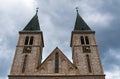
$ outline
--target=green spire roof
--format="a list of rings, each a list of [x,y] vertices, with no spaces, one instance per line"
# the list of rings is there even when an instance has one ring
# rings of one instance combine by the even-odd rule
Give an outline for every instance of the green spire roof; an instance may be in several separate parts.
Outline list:
[[[77,15],[75,24],[74,29],[75,30],[80,30],[78,31],[83,30],[92,30],[90,28],[81,17],[78,12],[78,9],[77,11]]]
[[[24,31],[40,31],[39,20],[38,21],[37,11],[34,17],[33,17],[23,30]]]

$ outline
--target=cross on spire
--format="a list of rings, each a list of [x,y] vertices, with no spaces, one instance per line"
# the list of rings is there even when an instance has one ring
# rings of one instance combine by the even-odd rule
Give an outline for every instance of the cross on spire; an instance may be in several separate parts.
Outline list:
[[[39,21],[38,18],[38,14],[37,16],[38,10],[40,8],[36,8],[36,14],[34,16],[29,22],[23,30],[24,31],[40,31]]]
[[[38,13],[38,9],[39,9],[37,6],[36,11],[36,15]]]
[[[76,10],[78,14],[78,9],[80,8],[76,7]]]

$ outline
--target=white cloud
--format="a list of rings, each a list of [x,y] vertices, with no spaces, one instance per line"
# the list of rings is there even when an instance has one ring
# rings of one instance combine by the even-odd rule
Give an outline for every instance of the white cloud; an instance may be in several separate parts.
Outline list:
[[[1,13],[0,17],[1,21],[0,22],[2,29],[0,29],[0,33],[2,34],[5,33],[3,34],[7,33],[7,34],[9,33],[11,35],[15,34],[14,32],[16,31],[17,32],[16,28],[17,29],[19,28],[24,26],[22,26],[23,24],[23,23],[27,22],[26,19],[28,20],[28,16],[34,14],[32,13],[36,11],[33,10],[35,10],[37,3],[36,4],[35,0],[3,0],[1,1],[0,2],[0,13]],[[30,16],[29,20],[31,18]]]
[[[34,5],[36,5],[36,1],[35,0],[18,0],[16,1],[16,0],[2,0],[2,1],[0,1],[1,4],[1,9],[4,10],[6,9],[8,10],[8,9],[15,9],[15,10],[12,11],[15,11],[16,10],[15,8],[17,7],[18,9],[22,9],[22,7],[25,7],[26,8],[27,7],[27,8],[30,8],[31,7],[32,8]],[[19,7],[19,6],[21,6]],[[7,5],[7,6],[6,6]],[[20,8],[21,7],[21,8]]]
[[[12,49],[9,49],[7,45],[8,38],[7,40],[6,38],[2,36],[0,39],[0,58],[9,59],[9,58],[11,54]]]
[[[106,74],[106,79],[120,79],[120,68],[117,66],[114,67],[114,69],[113,67],[111,71],[107,71],[105,72]]]
[[[83,16],[87,18],[86,19],[88,22],[94,26],[100,25],[101,27],[99,28],[105,29],[103,28],[108,28],[110,24],[110,23],[113,19],[113,16],[111,14],[107,13],[103,14],[105,13],[96,12],[92,12],[94,13],[91,13],[91,15],[85,15]]]
[[[0,77],[0,79],[9,79],[6,77]]]

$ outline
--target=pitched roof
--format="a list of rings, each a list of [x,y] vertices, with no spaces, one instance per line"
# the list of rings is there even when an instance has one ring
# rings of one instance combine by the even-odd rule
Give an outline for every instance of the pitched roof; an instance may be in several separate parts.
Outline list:
[[[34,16],[26,26],[22,31],[40,31],[39,20],[38,19],[37,12]]]
[[[75,24],[74,29],[75,30],[80,30],[78,31],[83,30],[91,30],[89,26],[87,25],[80,15],[79,14],[77,9],[77,15]]]

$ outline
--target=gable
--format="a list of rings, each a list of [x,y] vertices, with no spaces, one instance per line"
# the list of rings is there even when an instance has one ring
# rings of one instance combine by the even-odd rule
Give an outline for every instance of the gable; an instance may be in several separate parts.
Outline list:
[[[51,75],[55,74],[59,74],[64,75],[69,74],[73,74],[73,75],[78,73],[78,71],[77,67],[74,66],[70,61],[62,52],[59,48],[56,48],[45,60],[39,67],[38,70],[39,74],[46,74],[44,75],[50,74],[48,75],[53,74]]]

